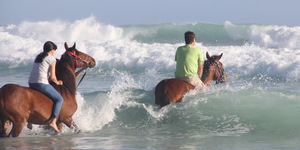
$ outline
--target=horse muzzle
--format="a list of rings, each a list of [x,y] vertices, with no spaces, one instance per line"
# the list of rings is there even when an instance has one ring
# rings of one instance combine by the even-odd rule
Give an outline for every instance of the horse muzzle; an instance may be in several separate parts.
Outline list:
[[[87,64],[89,68],[93,68],[96,64],[96,62],[94,58],[90,57],[90,61],[87,62]]]
[[[93,68],[96,64],[95,62],[89,62],[88,65],[89,68]]]
[[[227,73],[226,75],[225,72],[221,78],[220,83],[225,83],[227,79]]]

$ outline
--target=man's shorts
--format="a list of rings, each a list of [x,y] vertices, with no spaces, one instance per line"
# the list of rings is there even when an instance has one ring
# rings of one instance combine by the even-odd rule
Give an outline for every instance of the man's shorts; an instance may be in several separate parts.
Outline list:
[[[196,87],[194,88],[201,89],[204,87],[204,84],[199,77],[185,77],[181,78],[178,79],[181,79],[193,85],[194,86]]]

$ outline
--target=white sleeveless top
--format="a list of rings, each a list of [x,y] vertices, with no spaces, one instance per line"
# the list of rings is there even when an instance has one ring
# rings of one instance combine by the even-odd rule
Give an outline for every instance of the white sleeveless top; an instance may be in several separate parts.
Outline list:
[[[41,63],[34,63],[30,74],[29,81],[27,82],[32,83],[40,83],[49,84],[48,77],[49,79],[50,73],[50,65],[56,61],[55,57],[51,56],[53,55],[49,55],[45,57]]]

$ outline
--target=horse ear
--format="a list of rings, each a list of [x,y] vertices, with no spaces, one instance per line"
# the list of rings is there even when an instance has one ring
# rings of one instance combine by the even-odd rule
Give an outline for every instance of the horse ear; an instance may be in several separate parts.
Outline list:
[[[67,43],[65,41],[64,45],[66,50],[69,48]]]
[[[216,59],[218,62],[220,60],[223,54],[222,52],[221,55],[217,56]]]
[[[209,59],[210,57],[209,53],[207,51],[206,53],[206,58]]]
[[[76,42],[74,42],[74,46],[73,44],[72,49],[75,49],[76,45]]]

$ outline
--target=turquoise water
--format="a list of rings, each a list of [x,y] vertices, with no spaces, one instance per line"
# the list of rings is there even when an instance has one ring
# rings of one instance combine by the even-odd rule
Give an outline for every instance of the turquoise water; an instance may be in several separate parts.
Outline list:
[[[0,149],[167,149],[298,149],[300,145],[299,127],[300,105],[300,63],[298,37],[299,27],[293,27],[262,25],[238,25],[227,22],[222,25],[214,24],[170,24],[121,26],[103,25],[90,17],[73,23],[52,21],[40,22],[24,22],[18,25],[0,27],[0,84],[15,83],[26,86],[33,59],[41,51],[42,45],[46,40],[52,40],[59,46],[55,57],[59,58],[64,51],[63,42],[76,43],[78,49],[94,57],[97,62],[96,67],[87,71],[87,75],[78,88],[76,97],[79,108],[73,117],[81,132],[77,135],[65,126],[62,134],[56,134],[51,130],[34,125],[32,130],[24,128],[19,138],[0,138]],[[199,42],[196,46],[201,48],[204,52],[208,51],[211,55],[223,53],[221,61],[228,76],[227,83],[215,85],[212,81],[212,86],[203,93],[197,94],[192,91],[187,94],[181,103],[172,104],[160,109],[154,102],[154,88],[159,81],[165,78],[173,77],[175,68],[174,55],[177,47],[183,44],[183,33],[187,30],[195,31]]]

